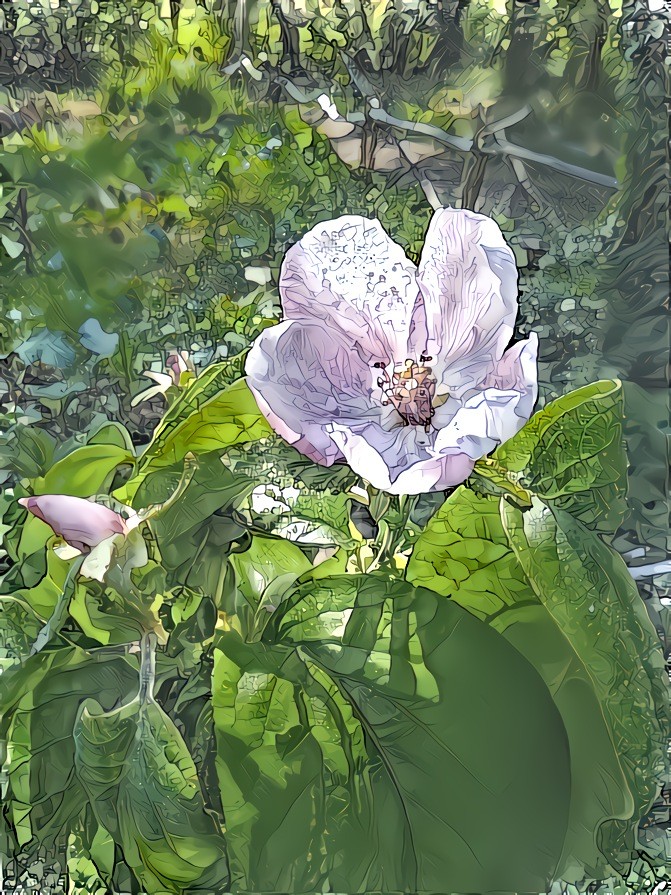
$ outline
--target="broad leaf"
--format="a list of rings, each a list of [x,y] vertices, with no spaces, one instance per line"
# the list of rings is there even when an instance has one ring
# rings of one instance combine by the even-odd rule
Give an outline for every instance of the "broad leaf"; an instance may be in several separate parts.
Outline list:
[[[68,851],[67,870],[70,889],[69,895],[88,895],[93,892],[97,895],[102,895],[110,890],[114,868],[115,846],[109,832],[99,825],[90,807],[89,805],[79,821],[70,832],[68,839]]]
[[[397,888],[406,867],[407,833],[400,824],[395,835],[389,835],[390,814],[398,818],[403,810],[378,758],[368,756],[361,727],[350,706],[330,677],[306,656],[299,657],[295,649],[246,644],[233,632],[226,632],[214,654],[213,711],[217,743],[217,767],[226,822],[234,887],[239,891],[389,891]]]
[[[563,844],[568,809],[568,752],[562,722],[539,676],[504,640],[462,610],[425,589],[416,589],[378,576],[339,576],[305,582],[291,598],[275,645],[264,639],[265,651],[246,644],[233,631],[221,635],[214,690],[222,795],[242,887],[259,889],[261,883],[295,892],[300,877],[268,879],[268,852],[263,850],[271,822],[273,841],[287,856],[291,874],[304,873],[300,884],[314,888],[319,879],[313,875],[322,866],[322,886],[332,881],[337,891],[486,891],[495,888],[542,891],[553,873]],[[320,775],[314,739],[321,747],[323,765]]]
[[[216,397],[230,385],[232,375],[241,371],[242,363],[236,358],[211,365],[205,370],[182,391],[166,412],[154,431],[151,442],[145,456],[149,454],[160,453],[164,445],[181,423],[201,408],[208,401]]]
[[[7,670],[0,678],[0,709],[10,760],[6,804],[18,841],[32,848],[54,842],[83,809],[86,799],[74,771],[74,749],[73,730],[81,700],[94,696],[105,708],[111,708],[137,690],[137,672],[121,658],[98,662],[79,649],[66,647],[40,653],[24,660],[23,664]]]
[[[299,711],[307,711],[292,682],[272,674],[244,671],[217,649],[213,682],[213,703],[218,749],[217,767],[230,851],[233,884],[242,891],[308,892],[321,889],[321,831],[324,809],[324,788],[320,747],[307,725],[300,723]],[[310,860],[309,855],[319,855],[319,860]]]
[[[140,475],[133,480],[134,487],[150,472],[177,464],[188,452],[197,455],[213,451],[222,451],[235,445],[257,440],[271,435],[272,431],[260,412],[256,403],[244,380],[238,381],[205,400],[195,387],[199,380],[190,388],[193,410],[188,416],[169,421],[157,434],[140,461]]]
[[[82,706],[75,730],[77,772],[90,800],[99,823],[109,831],[122,850],[125,861],[135,874],[148,895],[224,892],[228,889],[228,869],[223,835],[211,816],[207,814],[195,767],[185,744],[171,719],[152,701],[142,703],[137,699],[111,712],[105,712],[97,702],[90,700]]]
[[[130,466],[135,462],[135,458],[125,445],[93,443],[81,446],[53,465],[43,477],[33,481],[33,493],[38,494],[65,494],[87,498],[107,490],[106,485],[110,483],[118,466],[125,464]]]
[[[654,700],[647,673],[640,668],[643,660],[654,666],[659,656],[649,622],[638,616],[644,611],[624,569],[618,584],[612,581],[606,570],[617,558],[599,539],[566,514],[562,514],[563,524],[571,523],[576,540],[571,564],[551,560],[552,554],[535,560],[546,565],[544,578],[529,577],[531,551],[521,563],[521,547],[514,549],[510,537],[528,516],[505,501],[460,488],[442,505],[416,543],[407,571],[408,580],[443,594],[495,628],[533,664],[544,679],[562,715],[570,741],[572,790],[570,823],[562,863],[562,877],[568,880],[581,880],[585,868],[597,877],[605,875],[620,833],[612,824],[622,819],[632,830],[640,816],[641,797],[637,790],[649,794],[659,751],[653,735],[658,726],[659,696]],[[630,695],[624,681],[642,678],[649,698],[640,705],[645,721],[639,726],[624,725],[619,736],[613,725],[613,711],[624,720],[631,710]],[[621,657],[621,673],[609,680],[607,655]],[[627,754],[641,762],[636,776],[627,768]],[[601,562],[580,560],[597,552]],[[610,594],[607,612],[603,611],[604,593]],[[559,607],[574,618],[569,625]],[[591,588],[594,592],[588,600],[585,595]],[[632,613],[638,620],[631,627]],[[546,552],[552,550],[549,536]]]
[[[379,755],[402,810],[388,820],[387,834],[396,836],[399,822],[405,831],[408,850],[404,877],[395,888],[417,891],[543,890],[554,873],[564,839],[568,812],[569,772],[568,750],[561,718],[539,676],[502,638],[455,605],[432,592],[373,575],[327,578],[305,589],[305,598],[284,621],[283,631],[330,674],[351,703],[365,733],[369,754]]]
[[[570,641],[578,657],[588,671],[605,716],[633,798],[633,817],[636,821],[646,813],[655,797],[664,769],[669,730],[669,692],[665,682],[664,663],[658,637],[632,579],[621,558],[568,514],[535,500],[531,512],[520,514],[502,502],[502,518],[507,535],[526,577],[538,598]],[[615,823],[611,834],[623,850],[632,849],[635,845],[630,823]]]
[[[605,380],[594,383],[569,393],[552,402],[533,416],[520,432],[496,450],[492,458],[505,470],[515,475],[523,486],[559,508],[567,511],[589,526],[604,532],[616,532],[626,512],[627,463],[622,430],[623,410],[622,386],[618,381]]]
[[[284,540],[254,536],[247,551],[230,555],[230,562],[235,574],[235,589],[232,601],[223,605],[226,610],[238,613],[247,638],[257,639],[293,584],[300,575],[312,570],[312,564],[300,548]]]

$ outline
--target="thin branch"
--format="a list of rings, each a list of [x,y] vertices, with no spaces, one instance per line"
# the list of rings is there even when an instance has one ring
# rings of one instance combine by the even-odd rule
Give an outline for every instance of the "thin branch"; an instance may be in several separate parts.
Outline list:
[[[473,140],[449,134],[441,128],[433,125],[396,118],[388,113],[384,109],[372,107],[369,112],[369,116],[374,120],[392,127],[403,129],[410,132],[426,135],[456,150],[467,152],[473,149]]]
[[[563,161],[554,157],[523,148],[505,139],[494,138],[493,144],[482,148],[485,152],[496,155],[506,155],[544,165],[551,168],[560,173],[575,177],[582,180],[613,189],[617,189],[619,185],[615,177],[592,171]]]
[[[371,120],[389,127],[427,136],[444,145],[459,152],[470,152],[476,149],[487,155],[496,155],[521,159],[549,167],[556,171],[600,186],[617,189],[619,185],[615,177],[597,172],[563,161],[552,156],[527,149],[511,142],[503,137],[497,137],[497,133],[527,118],[534,111],[527,105],[505,117],[482,128],[478,136],[477,147],[474,140],[454,135],[435,125],[398,118],[388,113],[381,105],[373,85],[348,54],[342,53],[342,58],[355,85],[367,102],[367,115]],[[275,78],[296,102],[311,102],[324,91],[318,90],[307,93],[286,78]]]

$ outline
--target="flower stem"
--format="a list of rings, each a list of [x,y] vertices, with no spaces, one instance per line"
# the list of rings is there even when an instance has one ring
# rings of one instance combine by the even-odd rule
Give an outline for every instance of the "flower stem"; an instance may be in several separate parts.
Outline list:
[[[373,559],[366,572],[374,571],[386,565],[393,565],[393,557],[398,548],[402,543],[407,533],[407,525],[411,514],[418,501],[418,495],[402,495],[396,499],[388,498],[384,512],[388,512],[390,508],[394,510],[393,514],[378,519],[379,530],[373,546],[375,552]]]
[[[198,468],[198,461],[194,454],[188,452],[184,458],[184,464],[180,479],[175,489],[163,503],[150,505],[142,510],[137,514],[141,521],[144,521],[163,512],[174,504],[185,492],[194,476]]]
[[[142,635],[140,643],[141,654],[140,659],[140,674],[139,699],[140,703],[144,705],[154,701],[155,672],[156,639],[156,635],[152,632],[148,632]]]

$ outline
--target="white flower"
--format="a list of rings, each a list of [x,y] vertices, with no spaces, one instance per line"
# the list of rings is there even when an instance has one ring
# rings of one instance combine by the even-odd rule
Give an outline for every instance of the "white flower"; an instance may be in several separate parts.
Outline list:
[[[396,494],[420,493],[456,485],[468,476],[477,460],[514,435],[530,417],[537,395],[536,334],[510,347],[517,310],[517,272],[513,255],[494,220],[467,210],[439,209],[431,220],[418,268],[376,221],[350,215],[317,225],[286,253],[279,282],[285,321],[262,332],[249,353],[246,369],[249,385],[271,426],[299,451],[324,466],[343,460],[374,487]]]

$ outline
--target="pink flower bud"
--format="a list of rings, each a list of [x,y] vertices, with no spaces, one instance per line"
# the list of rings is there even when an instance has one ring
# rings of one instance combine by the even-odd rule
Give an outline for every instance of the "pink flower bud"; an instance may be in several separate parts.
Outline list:
[[[35,516],[47,524],[69,544],[83,552],[87,552],[105,539],[115,534],[127,534],[128,528],[125,520],[121,515],[106,507],[87,499],[59,494],[51,494],[21,498],[18,502]]]
[[[179,385],[182,373],[186,372],[194,367],[190,361],[188,351],[180,351],[169,355],[166,360],[166,368],[169,372],[174,384]]]

